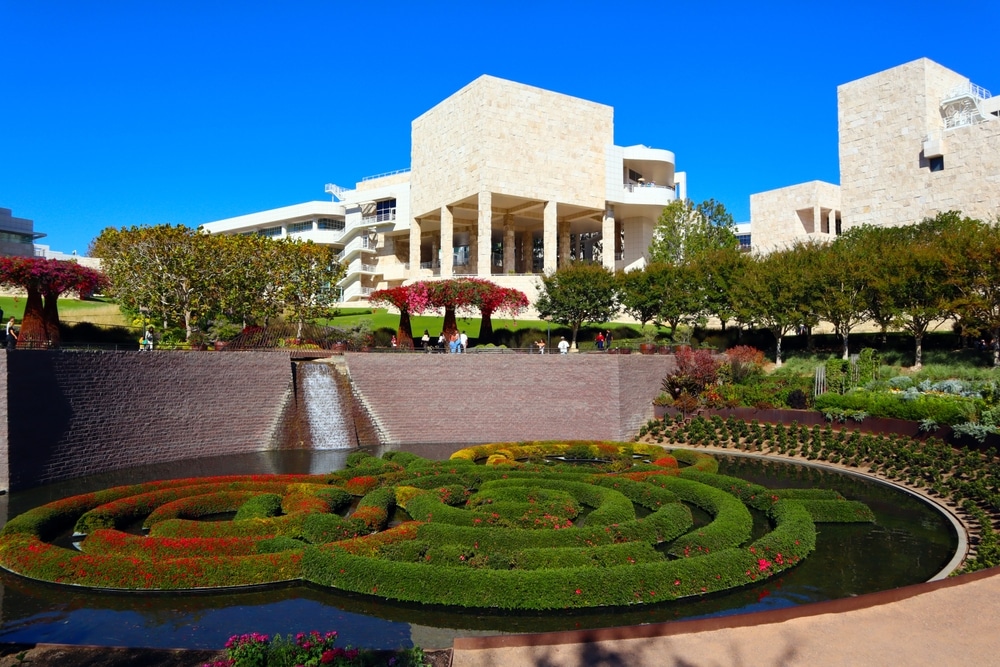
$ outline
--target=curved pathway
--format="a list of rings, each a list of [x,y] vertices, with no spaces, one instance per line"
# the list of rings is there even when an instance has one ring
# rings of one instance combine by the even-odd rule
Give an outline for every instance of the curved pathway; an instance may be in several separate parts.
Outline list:
[[[838,666],[881,665],[956,665],[996,664],[1000,659],[1000,634],[995,623],[1000,616],[1000,567],[978,573],[851,598],[786,609],[727,617],[587,631],[455,639],[452,667],[505,667],[510,666],[565,667],[583,665],[621,666],[708,667],[728,665]]]

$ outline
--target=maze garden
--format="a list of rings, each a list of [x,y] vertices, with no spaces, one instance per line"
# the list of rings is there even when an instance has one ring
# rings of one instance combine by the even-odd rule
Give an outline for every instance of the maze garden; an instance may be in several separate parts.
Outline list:
[[[771,489],[717,473],[717,460],[705,453],[638,443],[588,442],[538,442],[483,445],[457,451],[449,461],[431,461],[406,452],[391,452],[377,458],[363,452],[351,453],[346,469],[325,475],[258,475],[180,479],[118,487],[52,502],[11,519],[0,534],[0,566],[25,577],[59,584],[117,590],[196,590],[300,581],[395,600],[478,608],[539,610],[647,604],[730,589],[767,579],[796,565],[816,548],[816,522],[868,522],[874,519],[868,506],[823,489]],[[767,514],[769,530],[755,532],[752,511]]]

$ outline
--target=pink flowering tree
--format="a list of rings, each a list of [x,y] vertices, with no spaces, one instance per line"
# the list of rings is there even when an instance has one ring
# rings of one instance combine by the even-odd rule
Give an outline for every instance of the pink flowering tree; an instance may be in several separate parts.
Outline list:
[[[0,284],[25,289],[27,294],[19,339],[27,345],[59,345],[60,339],[57,300],[64,292],[75,291],[84,296],[106,286],[107,280],[101,272],[82,266],[75,262],[32,257],[0,257]]]
[[[500,286],[487,280],[479,278],[462,279],[473,286],[474,294],[471,306],[479,310],[481,321],[480,330],[478,338],[480,342],[490,342],[493,337],[492,315],[496,314],[505,315],[515,319],[530,304],[527,296],[519,290]]]
[[[418,314],[423,312],[431,305],[425,283],[418,283],[409,286],[401,286],[375,291],[369,296],[369,301],[374,305],[392,306],[400,311],[400,318],[397,333],[397,345],[402,348],[413,348],[413,340],[410,313]]]

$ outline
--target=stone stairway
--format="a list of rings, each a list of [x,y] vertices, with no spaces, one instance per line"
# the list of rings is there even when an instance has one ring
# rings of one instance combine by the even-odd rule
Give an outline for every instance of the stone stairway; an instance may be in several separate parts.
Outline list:
[[[416,353],[408,354],[348,353],[345,360],[355,393],[370,412],[386,444],[448,443],[463,444],[504,441],[564,439],[630,440],[642,424],[653,416],[651,401],[659,392],[660,382],[673,365],[673,356],[588,354],[550,355],[471,353],[457,355]]]

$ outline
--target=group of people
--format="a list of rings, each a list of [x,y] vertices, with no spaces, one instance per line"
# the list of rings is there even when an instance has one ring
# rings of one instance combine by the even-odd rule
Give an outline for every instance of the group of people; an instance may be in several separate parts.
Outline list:
[[[571,344],[564,337],[560,337],[560,341],[557,345],[560,355],[567,355]],[[545,354],[545,340],[540,339],[534,343],[540,354]]]
[[[607,349],[611,349],[611,345],[613,338],[611,331],[607,330],[606,332],[598,332],[595,339],[597,350],[601,351]]]
[[[421,340],[424,351],[430,352],[436,349],[444,350],[446,349],[452,354],[463,353],[467,350],[469,338],[464,331],[458,332],[453,332],[450,337],[446,337],[444,331],[439,335],[436,345],[432,345],[429,331],[425,329]]]

